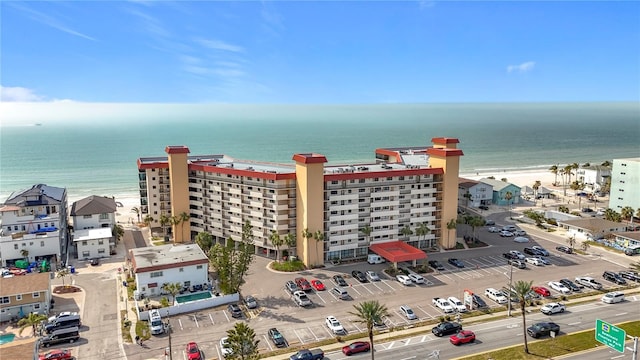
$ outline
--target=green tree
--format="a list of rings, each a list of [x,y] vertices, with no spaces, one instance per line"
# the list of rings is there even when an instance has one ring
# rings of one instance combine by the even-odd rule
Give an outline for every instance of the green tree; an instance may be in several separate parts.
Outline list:
[[[269,238],[272,245],[275,247],[276,251],[276,260],[280,259],[279,249],[284,243],[284,239],[282,239],[276,230],[272,230],[272,231]]]
[[[136,214],[137,216],[138,223],[142,222],[141,221],[141,212],[140,208],[136,207],[133,207],[131,210],[131,212]]]
[[[164,283],[162,286],[162,290],[166,293],[167,293],[171,295],[171,300],[170,305],[173,305],[175,300],[176,295],[179,294],[182,289],[182,284],[177,282],[175,283]]]
[[[569,246],[570,246],[573,250],[576,243],[576,240],[575,235],[573,236],[568,237],[567,242]]]
[[[26,249],[22,249],[21,251],[20,249],[20,253],[23,258],[27,261],[29,261],[28,257],[29,255],[29,251]]]
[[[181,220],[179,216],[171,216],[169,219],[170,224],[172,227],[173,242],[175,243],[177,240],[176,231],[177,233],[177,226],[180,224]]]
[[[472,194],[471,193],[467,191],[463,196],[466,200],[465,202],[465,206],[468,207],[468,204],[471,198],[472,198]]]
[[[163,234],[166,239],[167,235],[167,227],[171,222],[171,217],[166,214],[162,213],[159,220],[161,226],[163,230]]]
[[[484,226],[486,223],[486,222],[483,217],[478,216],[475,216],[469,221],[468,226],[469,224],[472,228],[472,231],[474,240],[475,242],[476,232],[476,228]]]
[[[541,182],[540,180],[536,180],[533,185],[532,188],[534,191],[534,199],[538,199],[537,198],[538,191],[541,186]]]
[[[119,242],[122,238],[124,235],[124,231],[125,233],[123,226],[118,224],[115,224],[113,227],[112,231],[114,235],[115,238],[116,236],[116,241]]]
[[[361,231],[365,237],[367,242],[370,243],[370,236],[373,230],[371,226],[367,224],[368,225],[366,225],[360,229],[360,233]],[[640,213],[640,208],[639,211]]]
[[[28,327],[32,327],[32,336],[35,336],[37,334],[36,327],[42,322],[47,320],[47,316],[42,314],[35,313],[31,312],[25,317],[19,320],[17,324],[19,328],[19,335],[21,335],[24,330]]]
[[[208,256],[211,249],[213,245],[213,239],[212,235],[206,232],[201,232],[196,235],[195,239],[195,243],[202,249],[204,253]]]
[[[607,208],[604,213],[604,218],[607,220],[617,222],[621,222],[622,217],[621,216],[621,215],[614,210],[609,208]]]
[[[601,166],[606,167],[611,167],[611,162],[607,160],[608,161],[604,161],[601,165]]]
[[[419,238],[420,239],[425,240],[427,235],[431,232],[431,230],[429,226],[425,223],[423,222],[419,224],[418,224],[416,228],[415,233]]]
[[[185,240],[184,231],[184,223],[189,221],[190,219],[190,214],[186,213],[188,212],[183,212],[178,215],[178,216],[181,226],[181,233],[183,241]],[[187,238],[191,241],[191,238],[190,233]]]
[[[146,227],[150,227],[151,223],[155,221],[155,219],[149,214],[147,214],[143,219],[142,221],[143,223]]]
[[[629,220],[630,224],[631,224],[633,220],[634,210],[633,208],[629,206],[626,206],[622,208],[620,214],[622,219]]]
[[[525,353],[529,354],[527,339],[527,335],[526,331],[526,313],[525,309],[526,303],[529,297],[531,292],[531,287],[534,281],[525,281],[519,280],[514,283],[512,289],[509,289],[512,293],[518,300],[520,307],[522,319],[523,331],[524,347]]]
[[[412,234],[413,236],[413,232],[409,226],[410,225],[406,225],[401,229],[400,233],[404,236],[405,236],[405,240],[409,240],[409,238]]]
[[[230,351],[230,354],[226,355],[225,359],[236,360],[256,360],[260,358],[258,346],[259,342],[256,338],[255,331],[242,321],[235,324],[234,328],[227,330],[228,343],[227,347]]]
[[[289,233],[284,237],[284,241],[287,246],[289,250],[295,248],[297,245],[297,241],[296,234],[294,233]],[[288,255],[291,256],[291,254]]]
[[[549,171],[553,173],[555,177],[553,186],[554,185],[555,187],[557,184],[557,177],[559,172],[559,168],[557,164],[556,165],[552,165],[549,169]]]
[[[249,268],[249,265],[253,262],[255,249],[254,242],[253,227],[247,219],[242,228],[242,236],[241,241],[238,245],[238,260],[235,265],[235,270],[236,275],[234,283],[235,287],[234,292],[240,292],[240,286],[245,283],[245,276]]]
[[[303,229],[303,230],[301,235],[305,241],[305,243],[308,250],[310,247],[309,243],[309,239],[313,237],[313,233],[308,230],[308,228]],[[317,256],[317,253],[316,254]]]
[[[450,242],[450,236],[451,230],[455,230],[457,227],[457,223],[456,219],[452,219],[446,224],[447,232],[447,242]],[[454,235],[455,237],[455,232]]]
[[[222,293],[226,294],[230,294],[234,293],[233,278],[233,272],[234,266],[232,265],[236,262],[234,245],[235,243],[233,239],[227,238],[224,245],[217,243],[212,247],[209,253],[209,260],[212,268],[217,272],[218,278],[218,285]]]
[[[585,184],[582,183],[578,181],[575,181],[570,184],[570,188],[574,191],[574,195],[578,198],[579,202],[579,204],[578,208],[581,208],[581,203],[582,197],[577,195],[578,190],[582,190],[585,188]]]
[[[558,211],[562,212],[563,213],[569,213],[569,208],[567,206],[561,205],[558,207]]]
[[[318,249],[318,245],[322,242],[324,241],[324,234],[322,231],[318,230],[314,233],[314,237],[316,246],[316,252]],[[324,247],[323,245],[320,252],[323,253],[324,251]],[[323,259],[325,257],[323,256],[319,257]]]
[[[65,280],[66,276],[70,275],[68,268],[64,267],[63,267],[56,272],[56,277],[62,279],[63,286],[65,286]]]
[[[355,311],[348,313],[355,316],[358,318],[357,322],[364,324],[366,327],[371,347],[371,359],[374,360],[374,350],[373,328],[375,324],[382,323],[382,318],[390,315],[385,305],[381,305],[377,300],[372,300],[370,301],[365,301],[355,305],[354,306]]]
[[[504,196],[504,198],[507,202],[509,212],[509,216],[511,219],[511,201],[513,197],[513,193],[511,191],[507,191]]]
[[[591,166],[592,165],[588,162],[584,163],[582,166],[583,168],[587,168]]]

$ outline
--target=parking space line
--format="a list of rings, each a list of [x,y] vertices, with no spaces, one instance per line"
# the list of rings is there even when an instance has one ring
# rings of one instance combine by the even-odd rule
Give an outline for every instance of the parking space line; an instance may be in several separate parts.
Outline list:
[[[225,317],[227,320],[227,322],[230,322],[230,320],[226,312],[227,311],[223,311],[223,313]]]
[[[362,295],[357,289],[352,286],[351,287],[360,297]]]
[[[386,291],[384,290],[380,287],[374,282],[370,283],[384,293]]]
[[[429,318],[433,318],[433,316],[422,308],[422,307],[418,305],[419,306],[416,306],[419,310],[426,314]]]
[[[182,319],[178,318],[178,322],[181,330],[184,330],[182,324],[181,320]]]
[[[213,319],[213,317],[211,313],[209,313],[209,317],[211,321],[212,325],[215,325],[215,323]]]
[[[368,291],[372,294],[374,294],[374,292],[367,287],[367,286],[363,284],[362,287]]]
[[[320,299],[323,303],[327,303],[326,302],[323,298],[317,291],[316,294]]]
[[[391,288],[392,290],[396,291],[396,289],[388,283],[392,282],[388,280],[382,280],[384,284]]]
[[[263,336],[265,340],[265,342],[269,348],[269,351],[273,351],[273,347],[272,347],[270,342],[267,336],[263,334]]]
[[[193,317],[197,328],[198,327],[199,329],[199,324],[197,318],[196,314],[195,316],[194,314]]]
[[[305,343],[300,336],[296,330],[297,329],[293,329],[294,332],[298,338],[301,344],[305,344]]]
[[[315,333],[310,329],[312,328],[308,328],[308,329],[316,340],[317,341],[321,339],[317,337]],[[329,329],[323,326],[323,330],[324,328],[330,335],[331,337],[332,335],[332,334],[329,330]]]

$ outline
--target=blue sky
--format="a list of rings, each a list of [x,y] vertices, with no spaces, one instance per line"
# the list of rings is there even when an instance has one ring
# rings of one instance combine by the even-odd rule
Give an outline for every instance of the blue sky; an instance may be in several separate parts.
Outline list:
[[[3,101],[40,101],[190,103],[365,103],[472,102],[607,101],[638,101],[640,97],[640,2],[482,2],[337,2],[254,2],[116,1],[28,2],[1,1],[1,35],[0,81]]]

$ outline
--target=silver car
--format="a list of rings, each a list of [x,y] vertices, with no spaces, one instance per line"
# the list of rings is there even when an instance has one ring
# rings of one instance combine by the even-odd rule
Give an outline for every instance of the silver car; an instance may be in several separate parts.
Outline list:
[[[380,279],[377,273],[373,271],[366,271],[366,275],[369,280],[372,281],[380,281]]]
[[[254,309],[258,307],[258,305],[256,300],[254,297],[249,295],[244,298],[244,302],[247,308],[250,309]]]

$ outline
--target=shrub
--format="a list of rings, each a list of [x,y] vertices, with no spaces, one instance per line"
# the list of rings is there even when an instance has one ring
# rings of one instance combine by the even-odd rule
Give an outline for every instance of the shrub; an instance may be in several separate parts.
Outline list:
[[[272,262],[271,264],[271,268],[277,271],[288,272],[295,272],[305,270],[305,266],[303,262],[299,260],[293,260],[295,261],[277,262]]]

